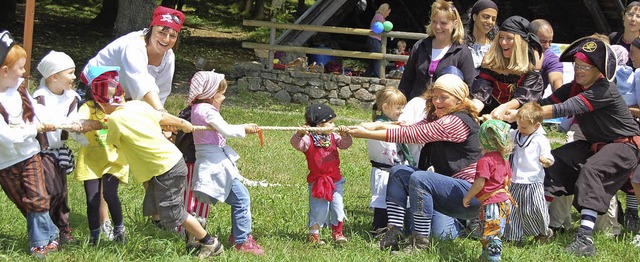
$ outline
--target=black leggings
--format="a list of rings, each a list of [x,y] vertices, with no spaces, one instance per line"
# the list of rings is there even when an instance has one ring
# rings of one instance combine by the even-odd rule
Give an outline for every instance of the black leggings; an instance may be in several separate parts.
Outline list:
[[[119,179],[110,174],[106,174],[100,179],[88,180],[84,181],[84,187],[86,196],[87,214],[89,226],[89,230],[95,230],[100,228],[100,212],[99,212],[101,201],[100,189],[102,184],[104,198],[108,206],[109,211],[113,221],[113,226],[118,226],[123,225],[123,218],[121,202],[118,196],[118,191]]]

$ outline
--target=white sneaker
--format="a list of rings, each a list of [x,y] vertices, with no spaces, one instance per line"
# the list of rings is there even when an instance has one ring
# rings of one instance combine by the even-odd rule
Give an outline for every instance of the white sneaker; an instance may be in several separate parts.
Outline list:
[[[639,247],[640,249],[640,234],[636,234],[633,238],[633,241],[632,239],[631,244],[635,246],[635,247]]]
[[[113,231],[114,227],[112,225],[110,220],[106,220],[101,226],[101,230],[108,240],[113,240],[115,236],[114,235]]]

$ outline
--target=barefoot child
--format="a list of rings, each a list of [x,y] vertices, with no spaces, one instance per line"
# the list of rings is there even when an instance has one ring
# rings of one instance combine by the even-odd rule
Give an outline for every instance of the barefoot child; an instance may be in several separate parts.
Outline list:
[[[475,196],[481,203],[480,212],[479,216],[481,223],[482,236],[480,240],[482,244],[482,252],[480,259],[485,259],[489,261],[500,261],[501,257],[502,243],[501,239],[511,208],[512,202],[508,189],[512,175],[508,160],[508,156],[511,152],[512,146],[508,136],[511,125],[499,120],[488,120],[481,125],[479,133],[480,141],[485,153],[477,162],[477,167],[476,176],[472,186],[463,200],[463,205],[468,208],[472,199]]]
[[[198,257],[202,259],[207,257],[219,255],[223,252],[223,247],[217,238],[207,233],[194,217],[186,212],[182,199],[184,191],[187,170],[181,153],[177,147],[163,135],[161,125],[176,127],[186,132],[193,132],[193,126],[188,122],[172,115],[154,109],[147,103],[140,101],[124,102],[124,90],[116,80],[111,78],[99,84],[93,84],[91,88],[92,96],[102,111],[109,115],[107,123],[108,129],[107,144],[112,145],[119,150],[118,152],[124,155],[129,165],[133,179],[138,183],[148,182],[143,203],[143,214],[149,216],[158,214],[162,225],[166,228],[174,228],[181,225],[198,240],[200,248]]]
[[[200,202],[214,204],[218,202],[225,202],[231,206],[232,220],[232,230],[231,241],[237,251],[257,255],[263,255],[264,251],[254,240],[252,234],[252,221],[250,207],[250,196],[248,190],[239,179],[241,176],[236,164],[239,157],[235,151],[226,144],[226,137],[243,138],[248,134],[254,134],[258,132],[257,124],[231,125],[224,120],[220,113],[221,105],[225,98],[225,93],[227,89],[227,83],[223,75],[212,71],[199,71],[192,77],[188,99],[192,106],[191,121],[193,125],[205,125],[214,127],[216,131],[199,131],[192,134],[196,151],[195,172],[192,183],[193,193]]]
[[[343,222],[346,218],[344,210],[343,197],[343,185],[345,181],[340,171],[340,161],[337,148],[346,149],[352,145],[352,139],[348,133],[348,128],[340,125],[339,130],[340,134],[329,131],[313,132],[297,131],[290,140],[291,146],[305,154],[310,173],[307,177],[308,187],[310,192],[309,201],[310,208],[308,225],[309,229],[309,242],[319,244],[326,244],[319,238],[320,228],[328,224],[331,217],[332,238],[336,244],[346,243],[347,239],[343,234]],[[313,127],[319,127],[334,128],[333,119],[337,116],[330,107],[323,104],[313,104],[305,108],[306,125]]]

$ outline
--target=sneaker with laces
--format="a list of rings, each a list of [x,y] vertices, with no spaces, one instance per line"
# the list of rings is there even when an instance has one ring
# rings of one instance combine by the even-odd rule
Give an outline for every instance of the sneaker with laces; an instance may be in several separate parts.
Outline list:
[[[384,250],[390,247],[392,251],[397,251],[399,250],[399,246],[398,244],[400,240],[404,237],[404,233],[403,232],[400,228],[393,226],[389,226],[380,230],[384,232],[378,235],[380,236],[380,240],[379,245],[381,250]]]
[[[252,236],[253,235],[249,235],[247,239],[244,243],[241,243],[235,244],[235,249],[240,252],[246,253],[254,255],[264,255],[265,253],[259,244],[256,243]]]
[[[200,249],[198,253],[198,258],[200,259],[204,259],[208,257],[217,256],[223,253],[224,249],[222,244],[220,242],[216,237],[212,237],[213,242],[210,244],[200,244]],[[188,252],[191,250],[187,250]]]
[[[59,236],[60,244],[70,244],[72,245],[77,243],[79,241],[74,237],[73,237],[71,233],[73,229],[69,227],[64,227],[59,230]]]
[[[54,240],[52,241],[51,241],[44,247],[47,253],[50,253],[58,251],[59,247],[60,244],[56,241]]]
[[[635,233],[637,234],[640,228],[639,226],[640,220],[639,215],[638,217],[637,211],[633,212],[631,212],[627,211],[624,215],[624,221],[626,229],[630,232]]]
[[[468,236],[472,239],[477,240],[481,238],[482,238],[482,232],[481,228],[482,222],[479,218],[473,218],[468,220],[467,219],[466,231],[467,229]]]
[[[108,240],[112,240],[114,239],[114,235],[113,232],[114,228],[110,220],[106,220],[101,226],[100,228],[102,232],[106,237]]]
[[[348,239],[341,233],[334,233],[332,237],[333,237],[333,239],[334,243],[339,244],[344,244],[348,242]]]
[[[42,259],[46,258],[47,254],[47,252],[44,246],[40,247],[32,247],[30,250],[32,256],[37,259]]]
[[[636,247],[640,248],[640,234],[636,234],[633,238],[631,242],[631,244],[635,246]]]
[[[571,243],[564,249],[568,252],[573,254],[577,256],[595,256],[596,252],[593,237],[579,228],[572,243]]]
[[[319,245],[324,245],[325,243],[324,241],[319,238],[319,234],[309,234],[308,238],[308,242],[311,243]]]
[[[123,225],[121,228],[115,227],[113,231],[113,241],[116,242],[121,243],[125,243],[127,242],[125,228]]]
[[[405,251],[412,253],[410,252],[412,252],[424,250],[428,250],[430,246],[428,237],[417,233],[412,231],[412,235],[402,244],[406,244]]]

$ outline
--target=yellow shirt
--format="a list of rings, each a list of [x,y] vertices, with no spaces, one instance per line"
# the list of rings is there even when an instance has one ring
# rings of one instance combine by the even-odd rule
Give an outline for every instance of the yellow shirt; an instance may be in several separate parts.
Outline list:
[[[176,146],[170,141],[164,137],[160,125],[162,113],[154,109],[145,102],[133,100],[126,103],[111,113],[107,121],[108,129],[107,143],[115,146],[121,154],[124,154],[130,166],[131,173],[135,182],[141,183],[150,180],[152,177],[162,175],[176,165],[183,155]]]
[[[121,182],[128,183],[129,167],[123,154],[118,154],[116,150],[113,146],[106,143],[107,129],[101,130],[96,130],[84,133],[89,142],[89,146],[80,146],[78,156],[75,175],[75,178],[80,181],[99,179],[105,174],[111,174],[118,178]],[[88,101],[82,105],[78,111],[78,119],[85,119],[96,120],[104,122],[105,114],[101,111],[95,108],[93,101]]]

